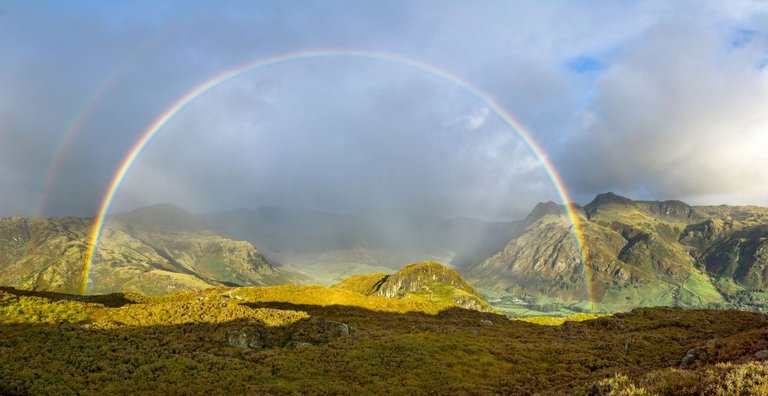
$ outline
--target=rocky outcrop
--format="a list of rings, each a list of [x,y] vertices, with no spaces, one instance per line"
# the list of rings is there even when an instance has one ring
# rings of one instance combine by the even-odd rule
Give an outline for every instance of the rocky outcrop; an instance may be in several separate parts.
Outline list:
[[[419,298],[430,301],[485,312],[493,312],[493,308],[481,297],[474,288],[464,281],[457,272],[436,262],[426,261],[408,265],[391,275],[380,274],[357,275],[344,280],[334,287],[354,291],[366,295],[379,296],[391,298]]]
[[[460,275],[455,271],[435,262],[428,261],[411,264],[401,269],[392,275],[387,276],[372,294],[388,297],[397,297],[399,293],[406,292],[417,292],[423,290],[432,283],[437,283],[450,286],[472,294],[476,293],[472,287],[462,280]]]
[[[760,289],[768,287],[768,226],[758,226],[719,238],[700,255],[700,259],[709,273],[735,280],[739,284],[747,287]]]
[[[528,227],[522,235],[514,239],[500,252],[490,257],[470,271],[469,276],[487,287],[510,285],[506,290],[510,292],[523,289],[533,289],[545,293],[556,292],[560,289],[568,289],[570,285],[583,284],[583,270],[581,266],[581,257],[568,225],[563,219],[547,223],[541,222]]]

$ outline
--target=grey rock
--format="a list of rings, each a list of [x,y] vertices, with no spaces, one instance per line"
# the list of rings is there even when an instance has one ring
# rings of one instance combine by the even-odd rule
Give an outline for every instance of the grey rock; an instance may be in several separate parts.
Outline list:
[[[335,336],[345,336],[350,334],[350,328],[347,324],[343,323],[336,322],[323,320],[319,323],[322,329],[331,333]]]
[[[261,336],[259,332],[251,328],[242,328],[239,332],[229,335],[228,340],[228,344],[237,347],[245,349],[261,349],[264,345]]]
[[[697,351],[698,353],[697,348],[693,348],[693,349],[688,350],[686,354],[681,361],[679,368],[684,368],[694,363],[696,359]]]

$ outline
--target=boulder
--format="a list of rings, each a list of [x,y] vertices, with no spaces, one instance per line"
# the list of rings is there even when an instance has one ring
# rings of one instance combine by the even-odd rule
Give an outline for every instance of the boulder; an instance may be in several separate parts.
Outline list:
[[[229,335],[228,340],[228,344],[237,347],[245,349],[258,349],[263,348],[264,344],[260,333],[255,329],[246,327],[241,329],[240,331]]]
[[[698,353],[698,348],[693,348],[689,350],[688,350],[686,354],[681,361],[679,368],[685,368],[689,366],[690,366],[696,362]]]

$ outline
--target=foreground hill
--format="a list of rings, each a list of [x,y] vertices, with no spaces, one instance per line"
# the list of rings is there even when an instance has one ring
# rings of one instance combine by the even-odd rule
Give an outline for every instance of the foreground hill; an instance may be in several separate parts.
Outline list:
[[[151,294],[163,294],[176,291],[195,290],[217,285],[265,285],[287,283],[291,275],[270,266],[259,251],[250,243],[231,239],[217,234],[191,214],[170,205],[158,205],[108,218],[93,265],[89,292],[98,293],[129,291]],[[92,220],[81,218],[65,218],[33,219],[12,217],[0,219],[0,284],[27,289],[79,293],[88,242],[88,234]]]
[[[158,393],[215,394],[219,393],[286,394],[590,394],[594,395],[701,394],[766,394],[768,390],[768,326],[765,315],[750,312],[645,308],[610,317],[559,326],[542,326],[508,319],[496,314],[453,308],[417,299],[392,299],[321,287],[280,286],[274,287],[231,288],[223,287],[159,297],[124,294],[87,297],[0,289],[0,394],[99,394]]]
[[[493,312],[493,308],[480,296],[474,288],[465,282],[457,272],[438,263],[429,261],[425,261],[408,265],[391,275],[379,273],[356,275],[346,279],[333,287],[354,291],[364,295],[402,298],[419,299],[481,311]]]
[[[679,201],[635,201],[610,193],[599,195],[585,207],[574,206],[585,236],[586,271],[576,246],[571,226],[563,212],[563,207],[552,202],[539,204],[527,218],[524,226],[505,248],[469,270],[469,277],[477,286],[540,301],[586,301],[589,297],[586,285],[590,285],[592,297],[598,308],[612,310],[625,310],[637,306],[694,306],[705,307],[742,306],[751,307],[768,306],[763,291],[768,285],[768,207],[691,206]]]

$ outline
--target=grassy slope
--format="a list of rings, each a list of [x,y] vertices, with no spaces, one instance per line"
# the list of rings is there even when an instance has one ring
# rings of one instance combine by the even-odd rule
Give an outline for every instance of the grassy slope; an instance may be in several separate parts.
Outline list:
[[[544,326],[508,320],[502,316],[452,308],[421,301],[366,297],[346,290],[294,286],[259,288],[218,288],[159,297],[120,294],[85,298],[48,293],[21,292],[9,289],[0,292],[0,393],[68,394],[141,393],[251,393],[374,394],[533,393],[608,394],[612,391],[642,388],[651,392],[689,394],[765,390],[768,379],[764,365],[756,364],[713,365],[718,362],[744,362],[754,360],[754,352],[768,348],[768,331],[764,314],[730,311],[691,311],[669,308],[642,309],[626,314],[558,326]],[[258,346],[251,349],[230,345],[229,340],[243,334],[258,334]],[[690,369],[677,370],[682,357],[696,347]],[[353,328],[347,335],[335,330],[341,322]]]
[[[373,273],[356,275],[351,276],[334,285],[334,288],[342,289],[356,292],[365,295],[369,295],[375,292],[378,286],[384,279],[387,275],[382,272]]]

